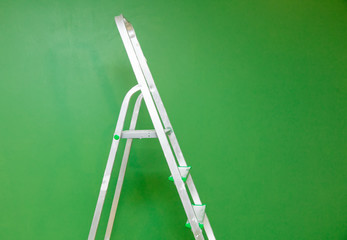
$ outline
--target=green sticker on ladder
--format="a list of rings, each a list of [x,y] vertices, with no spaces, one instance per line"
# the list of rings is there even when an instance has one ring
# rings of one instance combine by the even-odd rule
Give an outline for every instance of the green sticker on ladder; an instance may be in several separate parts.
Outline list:
[[[168,180],[174,182],[174,180],[172,176],[168,177]],[[187,179],[187,177],[181,177],[184,183]]]
[[[191,226],[189,222],[188,221],[185,225],[185,227],[189,228],[190,230],[191,228]],[[201,228],[202,230],[204,225],[201,223],[199,223],[200,230]]]

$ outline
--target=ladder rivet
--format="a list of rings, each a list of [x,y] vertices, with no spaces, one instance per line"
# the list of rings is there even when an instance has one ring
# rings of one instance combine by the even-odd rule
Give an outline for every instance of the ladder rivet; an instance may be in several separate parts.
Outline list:
[[[115,140],[119,140],[120,136],[119,138],[119,135],[115,135],[114,138]]]

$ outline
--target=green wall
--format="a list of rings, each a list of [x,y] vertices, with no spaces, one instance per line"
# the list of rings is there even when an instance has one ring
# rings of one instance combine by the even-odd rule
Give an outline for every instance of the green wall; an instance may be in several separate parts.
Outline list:
[[[128,1],[123,0],[83,1],[10,1],[2,0],[0,7],[0,239],[10,240],[35,239],[86,239],[88,234],[121,102],[125,93],[136,82],[113,18],[122,13],[133,23],[188,163],[193,166],[192,173],[202,199],[206,205],[217,239],[276,239],[287,240],[347,239],[347,176],[346,147],[347,9],[345,0],[319,1],[308,0],[260,1],[227,0],[223,1]],[[157,139],[134,142],[112,239],[192,239],[192,233],[184,227],[186,218],[174,185],[166,179],[170,174]],[[140,116],[139,128],[151,128],[148,114],[143,106]],[[103,239],[108,214],[103,214],[98,239]],[[105,209],[110,207],[113,191],[106,200]],[[116,173],[111,180],[111,186],[115,185]]]

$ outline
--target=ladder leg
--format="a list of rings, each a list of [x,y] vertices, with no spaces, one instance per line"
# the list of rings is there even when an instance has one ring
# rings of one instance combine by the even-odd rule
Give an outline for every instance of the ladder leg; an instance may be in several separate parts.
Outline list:
[[[160,118],[152,97],[150,90],[152,86],[148,86],[144,75],[143,70],[140,65],[139,61],[145,61],[145,59],[143,58],[138,59],[135,52],[134,45],[139,47],[138,42],[134,42],[134,44],[130,41],[136,39],[135,34],[130,24],[121,16],[117,16],[115,19],[125,47],[131,64],[138,82],[141,86],[141,90],[145,102],[147,107],[155,129],[162,148],[176,187],[184,209],[188,218],[193,233],[196,240],[203,240],[204,237],[200,228],[188,195],[186,188],[179,172],[175,158],[171,149],[170,143],[167,138]],[[129,36],[129,29],[131,30]]]
[[[88,240],[95,240],[96,233],[100,218],[104,202],[106,195],[111,174],[117,149],[119,144],[119,139],[117,140],[113,138],[112,144],[104,174],[97,202],[89,234]],[[123,129],[126,114],[131,96],[136,92],[140,90],[139,84],[130,89],[123,100],[115,131],[115,136],[120,136]]]
[[[144,56],[137,38],[130,34],[130,40],[135,51],[138,60],[142,70],[145,80],[149,87],[155,103],[157,107],[159,115],[162,120],[164,127],[172,130],[168,137],[173,150],[177,160],[180,166],[187,166],[187,165],[180,147],[172,126],[165,108],[163,104],[159,93],[155,84],[151,73],[146,60]],[[190,176],[190,181],[186,183],[193,199],[194,204],[201,204],[199,196],[194,183]],[[210,224],[207,219],[207,224],[204,228],[207,236],[209,240],[214,240],[215,238]],[[123,40],[125,46],[127,49],[127,43]],[[132,27],[129,28],[131,33],[133,31]],[[128,52],[129,58],[130,60],[130,56]],[[209,231],[209,233],[206,232]]]
[[[115,216],[119,200],[124,179],[126,169],[128,161],[130,151],[133,139],[127,139],[123,157],[120,169],[115,192],[113,200],[110,214],[108,222],[105,236],[105,240],[109,240],[112,232],[112,228],[114,223]],[[130,125],[129,130],[133,130],[135,129],[138,116],[141,104],[142,98],[142,94],[140,94],[137,99],[134,109]]]
[[[204,222],[204,226],[205,232],[209,240],[214,240],[216,239],[214,235],[213,231],[208,219],[207,215],[205,213]]]

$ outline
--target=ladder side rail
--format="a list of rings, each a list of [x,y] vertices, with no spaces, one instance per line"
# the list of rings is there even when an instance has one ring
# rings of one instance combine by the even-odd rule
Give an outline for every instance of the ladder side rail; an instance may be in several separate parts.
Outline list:
[[[123,16],[116,16],[115,20],[127,53],[135,75],[138,82],[141,87],[141,91],[145,102],[147,107],[155,129],[157,133],[159,141],[161,145],[168,165],[171,173],[174,179],[175,184],[189,222],[190,222],[192,231],[194,235],[195,239],[200,240],[205,239],[200,228],[192,206],[184,183],[181,178],[180,173],[177,166],[175,158],[172,151],[160,118],[145,79],[138,60],[134,50],[131,43],[130,38],[127,32]]]
[[[171,130],[168,136],[178,162],[180,166],[187,166],[187,165],[172,126],[158,90],[156,86],[152,75],[148,66],[147,61],[144,55],[139,42],[136,36],[135,31],[132,25],[128,22],[126,22],[127,30],[128,34],[137,57],[149,88],[163,123],[164,127]],[[194,204],[201,204],[201,201],[190,173],[186,183],[192,197]],[[212,228],[206,214],[205,215],[206,220],[204,221],[205,231],[209,239],[211,240],[215,239]]]
[[[129,157],[129,155],[133,139],[127,139],[125,148],[122,160],[115,191],[108,222],[105,236],[105,240],[109,240],[111,235],[115,217],[118,204],[123,184],[124,180],[125,173]],[[130,124],[129,130],[134,130],[136,126],[137,121],[142,100],[142,94],[140,94],[137,99],[134,108]]]
[[[136,37],[137,36],[131,37],[132,45],[136,52],[139,59],[140,64],[147,81],[152,94],[154,100],[157,104],[158,111],[162,118],[165,129],[170,127],[171,131],[168,136],[173,149],[177,158],[178,162],[180,166],[187,166],[187,165],[180,147],[167,113],[159,94],[148,66],[147,64],[139,43]],[[189,188],[192,197],[195,204],[201,204],[201,201],[191,176],[190,174],[190,180],[187,184]]]
[[[165,128],[171,129],[169,136],[170,141],[172,144],[173,149],[177,158],[177,160],[180,166],[187,166],[187,165],[180,147],[178,143],[177,139],[170,121],[168,115],[161,98],[149,68],[147,62],[135,33],[134,29],[131,24],[128,22],[126,23],[129,37],[132,43],[133,48],[139,61],[141,68],[145,77],[146,83],[147,83],[154,100],[162,121]]]
[[[206,234],[208,239],[211,240],[216,240],[215,236],[207,216],[205,212],[204,221],[203,221],[205,232]]]
[[[120,142],[113,138],[111,147],[104,174],[99,194],[91,226],[88,238],[88,240],[94,240],[95,238],[99,222],[103,206],[107,191],[114,162],[119,143]],[[121,131],[122,131],[126,115],[127,110],[131,96],[136,92],[140,90],[139,85],[136,85],[128,91],[123,101],[117,123],[114,135],[120,135]]]

